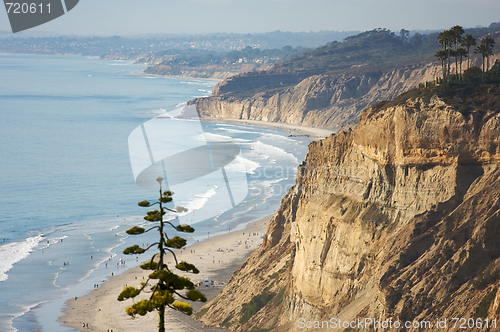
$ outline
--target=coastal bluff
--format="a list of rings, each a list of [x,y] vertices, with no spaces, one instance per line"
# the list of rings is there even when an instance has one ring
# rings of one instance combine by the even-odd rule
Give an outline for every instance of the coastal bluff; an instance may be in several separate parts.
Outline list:
[[[415,93],[401,96],[392,102],[378,103],[363,111],[357,127],[310,144],[307,158],[298,168],[295,184],[282,200],[281,206],[272,218],[262,244],[233,275],[221,293],[197,313],[198,318],[208,325],[227,327],[232,330],[301,331],[300,321],[328,321],[333,318],[343,321],[371,318],[380,321],[433,321],[448,318],[448,327],[442,331],[454,331],[450,318],[500,318],[500,239],[500,103],[493,97],[483,104],[456,96],[442,99],[435,94]],[[498,85],[480,91],[479,95],[499,96],[500,92]],[[398,330],[371,327],[359,330],[379,331]],[[382,76],[371,80],[380,83]],[[365,88],[370,91],[367,76]]]
[[[304,126],[329,128],[338,130],[354,126],[357,122],[362,110],[375,102],[391,99],[405,91],[417,87],[422,82],[434,80],[439,71],[438,67],[434,65],[419,66],[415,65],[386,72],[344,73],[340,74],[324,73],[317,73],[309,71],[284,73],[245,73],[223,80],[214,87],[211,96],[194,100],[189,103],[196,105],[202,118],[223,118],[253,120],[272,122],[279,122]]]
[[[380,101],[390,100],[407,91],[416,88],[423,83],[432,81],[441,76],[441,66],[434,61],[406,66],[384,71],[370,71],[366,68],[358,71],[351,69],[336,73],[314,70],[303,70],[284,72],[277,70],[243,73],[223,80],[213,87],[211,96],[192,100],[188,104],[195,104],[201,117],[214,119],[218,118],[252,120],[292,124],[313,127],[320,127],[338,130],[354,127],[359,120],[362,110]],[[480,59],[473,59],[470,65],[480,65]],[[493,56],[490,62],[492,65],[499,56]]]

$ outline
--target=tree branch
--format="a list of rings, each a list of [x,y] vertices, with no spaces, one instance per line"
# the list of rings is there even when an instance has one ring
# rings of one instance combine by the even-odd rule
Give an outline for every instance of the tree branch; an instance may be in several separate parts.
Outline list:
[[[192,301],[190,299],[180,294],[176,291],[174,289],[174,293],[178,295],[180,297],[185,300]]]
[[[159,226],[153,226],[155,227],[151,227],[150,229],[144,231],[144,233],[146,233],[152,230],[152,229],[159,228]]]
[[[152,247],[159,244],[159,242],[156,242],[146,248],[145,250],[147,251],[148,250]]]
[[[144,284],[140,289],[141,292],[145,290],[143,289],[147,286],[150,279],[149,277]]]
[[[150,266],[151,268],[151,266],[154,261],[154,257],[158,255],[158,253],[155,253],[152,257],[150,261],[149,267]]]
[[[177,266],[178,262],[177,258],[174,252],[168,248],[164,248],[167,250],[171,252],[175,260]]]
[[[154,287],[154,288],[150,297],[150,299],[151,301],[157,289],[159,284],[157,283]]]

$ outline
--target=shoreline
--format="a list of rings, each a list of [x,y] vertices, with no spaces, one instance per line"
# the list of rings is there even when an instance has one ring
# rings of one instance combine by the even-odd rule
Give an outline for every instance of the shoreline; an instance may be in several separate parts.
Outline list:
[[[138,267],[134,267],[127,270],[120,275],[107,277],[107,281],[86,295],[75,300],[71,299],[67,300],[57,321],[62,325],[72,328],[78,331],[105,331],[109,329],[118,332],[153,330],[157,330],[157,312],[152,312],[144,316],[137,316],[134,320],[126,314],[125,308],[133,303],[131,299],[121,302],[116,299],[125,285],[139,286],[140,282],[147,276],[147,272]],[[195,265],[200,271],[199,275],[175,271],[180,275],[188,276],[195,283],[202,279],[206,278],[214,280],[214,286],[200,288],[207,298],[207,303],[221,291],[233,273],[262,242],[261,238],[267,229],[267,225],[273,215],[269,215],[259,220],[248,223],[245,229],[236,230],[204,239],[191,245],[183,250],[175,250],[178,260],[185,260]],[[205,327],[203,323],[195,320],[190,316],[171,310],[166,310],[165,320],[171,330],[180,332],[201,329],[205,331],[228,331],[222,328],[210,327]],[[193,314],[206,303],[190,302],[193,308]],[[88,328],[82,328],[83,323],[88,324]],[[136,299],[146,296],[141,294]],[[173,262],[172,258],[169,265]],[[146,255],[143,259],[147,259]]]
[[[121,274],[113,276],[107,275],[98,287],[75,301],[72,297],[61,306],[57,316],[56,323],[73,329],[77,331],[104,331],[108,330],[129,332],[141,330],[156,330],[158,318],[156,311],[143,316],[138,316],[134,319],[126,314],[125,308],[133,303],[131,299],[120,303],[117,298],[125,285],[133,285],[138,286],[143,276],[147,279],[147,272],[137,267],[127,268]],[[213,235],[210,239],[206,238],[192,244],[179,254],[180,250],[175,250],[179,260],[185,260],[195,265],[201,272],[197,275],[175,271],[180,275],[189,276],[195,283],[204,278],[210,278],[216,281],[214,287],[203,287],[202,291],[207,298],[207,303],[218,295],[232,275],[246,260],[251,253],[263,242],[259,235],[265,234],[268,223],[274,213],[257,221],[247,222],[244,229],[237,228],[229,233]],[[213,119],[201,119],[201,121],[217,121],[242,125],[256,126],[287,131],[292,136],[313,141],[330,136],[334,131],[330,129],[309,127],[280,123],[273,123],[261,121],[223,118]],[[227,329],[206,326],[201,322],[174,310],[167,310],[165,320],[172,331],[186,332],[196,330],[215,332],[227,331]],[[248,249],[235,246],[235,241],[254,241]],[[196,302],[192,303],[193,315],[206,303]],[[220,263],[214,259],[217,255],[226,258]],[[259,236],[248,237],[248,233],[258,233]],[[138,295],[137,300],[141,299],[142,295]],[[212,257],[211,261],[204,256]],[[89,327],[82,328],[84,323]],[[216,252],[220,247],[222,252]],[[254,244],[258,239],[258,245]]]
[[[135,75],[142,76],[156,77],[165,78],[170,78],[189,79],[195,80],[212,81],[216,83],[217,83],[223,80],[224,79],[208,78],[194,77],[190,76],[174,75],[167,75],[151,74],[147,74],[142,71],[138,71],[140,72],[134,72]],[[115,61],[117,60],[112,60]]]
[[[56,321],[60,324],[78,331],[104,331],[108,330],[129,332],[141,330],[157,330],[158,318],[156,311],[143,316],[132,318],[126,314],[125,308],[132,304],[132,300],[120,302],[116,300],[125,285],[133,285],[137,287],[143,279],[149,274],[138,266],[127,269],[119,275],[106,277],[97,289],[92,290],[86,295],[75,300],[71,298],[65,302]],[[207,278],[214,280],[214,287],[200,287],[207,298],[207,303],[218,295],[232,275],[245,261],[248,257],[262,242],[260,236],[265,234],[267,226],[273,214],[256,221],[248,222],[244,229],[233,230],[229,233],[215,235],[192,244],[184,250],[175,250],[178,260],[185,260],[195,265],[200,271],[198,275],[175,271],[180,275],[184,275],[191,278],[195,283],[202,279]],[[332,129],[308,127],[283,123],[274,123],[262,121],[222,118],[202,118],[201,121],[217,121],[242,125],[265,127],[287,131],[293,137],[305,138],[313,141],[325,138],[334,133]],[[198,330],[213,332],[227,330],[222,328],[206,326],[201,322],[174,310],[166,310],[165,320],[169,330],[183,332]],[[190,302],[193,308],[193,315],[206,303]],[[143,299],[148,294],[141,294],[135,300]],[[173,259],[166,263],[171,267]],[[245,248],[245,240],[250,246]],[[247,234],[259,234],[250,237]],[[82,325],[88,323],[88,328]],[[243,243],[241,247],[237,242]],[[147,260],[146,256],[141,260]]]
[[[306,137],[314,140],[314,141],[328,137],[332,134],[338,133],[335,130],[326,128],[310,127],[285,123],[277,122],[271,122],[255,120],[236,119],[226,118],[200,118],[201,121],[211,121],[215,122],[218,121],[226,123],[231,123],[243,125],[256,126],[282,130],[286,131],[290,133],[292,137]]]

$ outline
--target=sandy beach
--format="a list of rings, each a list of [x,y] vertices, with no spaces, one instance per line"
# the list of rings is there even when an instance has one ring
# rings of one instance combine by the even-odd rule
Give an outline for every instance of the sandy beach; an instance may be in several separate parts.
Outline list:
[[[125,308],[133,303],[131,299],[120,303],[117,298],[125,285],[139,286],[143,278],[147,279],[147,272],[138,267],[132,268],[117,276],[108,276],[108,281],[104,283],[84,297],[69,300],[65,303],[64,314],[57,320],[62,324],[80,331],[111,331],[116,332],[157,331],[158,317],[156,311],[144,316],[137,316],[134,320],[126,314]],[[177,273],[190,277],[194,283],[206,278],[214,280],[214,285],[207,287],[199,287],[209,301],[219,293],[233,273],[262,242],[261,236],[265,233],[271,215],[258,221],[249,223],[246,229],[210,237],[207,233],[207,238],[188,247],[183,250],[176,250],[176,254],[179,260],[184,260],[193,264],[200,270],[200,274]],[[205,327],[201,322],[195,321],[192,317],[167,309],[166,322],[166,330],[182,332],[186,331],[228,331],[220,328]],[[203,306],[202,302],[191,303],[195,312]],[[148,296],[142,294],[135,299]],[[146,253],[141,259],[147,260]],[[172,257],[170,261],[170,267],[174,261]]]
[[[277,122],[272,122],[252,120],[237,119],[223,118],[202,118],[201,121],[217,121],[222,122],[239,124],[264,127],[283,130],[288,132],[294,136],[304,136],[309,138],[315,141],[327,137],[336,132],[335,130],[326,128],[309,127]]]

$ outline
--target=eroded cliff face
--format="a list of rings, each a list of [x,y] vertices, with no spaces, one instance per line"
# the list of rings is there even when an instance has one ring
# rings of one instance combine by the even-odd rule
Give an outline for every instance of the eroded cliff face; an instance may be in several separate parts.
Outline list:
[[[429,320],[434,324],[437,318],[467,318],[487,315],[491,318],[500,318],[500,296],[494,292],[499,285],[500,259],[500,108],[464,113],[434,96],[410,99],[398,105],[377,105],[364,111],[357,127],[311,144],[306,161],[299,167],[295,187],[288,192],[270,225],[262,245],[233,276],[224,291],[207,306],[201,318],[204,322],[243,331],[253,328],[268,328],[274,331],[301,331],[299,320],[320,321],[333,319],[347,320],[370,318],[380,320]],[[389,330],[368,326],[361,330]],[[449,323],[446,330],[453,330],[453,325]]]
[[[384,72],[347,73],[341,74],[316,73],[308,71],[287,73],[245,73],[226,79],[215,86],[210,97],[196,99],[190,102],[196,105],[202,117],[217,118],[246,119],[273,122],[280,122],[298,125],[331,128],[340,130],[352,127],[358,122],[362,110],[375,103],[384,100],[390,100],[404,92],[419,86],[419,84],[432,81],[441,76],[441,67],[435,63],[424,65],[417,65]],[[470,65],[480,65],[480,59],[474,59]],[[492,65],[499,56],[493,56],[490,63]]]
[[[340,129],[352,126],[358,121],[361,110],[374,103],[383,100],[391,99],[403,92],[418,86],[422,82],[433,80],[438,72],[438,67],[430,66],[399,69],[386,73],[377,72],[354,75],[343,75],[323,74],[310,76],[303,79],[300,75],[268,75],[266,79],[259,76],[244,79],[236,77],[215,86],[211,97],[197,99],[193,101],[199,110],[201,117],[246,119],[273,122],[280,122],[299,125]]]
[[[279,87],[293,85],[298,83],[308,77],[322,73],[323,71],[304,70],[292,72],[275,72],[270,70],[268,71],[258,71],[241,73],[227,78],[213,87],[212,95],[217,96],[233,92],[245,92],[265,87]]]

